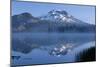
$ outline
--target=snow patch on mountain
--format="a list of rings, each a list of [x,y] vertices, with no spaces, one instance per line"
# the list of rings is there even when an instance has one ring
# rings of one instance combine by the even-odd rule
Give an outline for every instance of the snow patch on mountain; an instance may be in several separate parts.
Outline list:
[[[68,14],[66,11],[62,10],[52,10],[48,12],[45,16],[41,16],[42,21],[43,20],[47,20],[54,21],[64,22],[69,23],[67,22],[71,23],[69,22],[74,22],[73,17],[73,16]]]

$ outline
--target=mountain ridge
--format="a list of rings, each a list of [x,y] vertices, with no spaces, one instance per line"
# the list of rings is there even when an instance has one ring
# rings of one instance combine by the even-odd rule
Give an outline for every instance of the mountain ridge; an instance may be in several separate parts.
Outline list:
[[[71,15],[70,15],[65,11],[61,10],[63,11],[60,11],[52,10],[48,12],[47,15],[46,15],[39,17],[35,17],[31,15],[31,14],[27,12],[12,16],[12,27],[13,27],[12,31],[15,32],[23,32],[27,31],[36,32],[94,32],[95,30],[95,25],[87,23],[84,22],[76,18]]]

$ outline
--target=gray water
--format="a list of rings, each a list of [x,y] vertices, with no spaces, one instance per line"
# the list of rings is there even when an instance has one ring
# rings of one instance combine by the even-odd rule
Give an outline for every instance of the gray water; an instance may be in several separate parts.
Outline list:
[[[12,56],[20,57],[18,59],[14,58],[12,60],[12,65],[21,65],[38,64],[45,64],[54,63],[75,62],[76,60],[76,54],[85,49],[95,46],[95,34],[93,33],[13,33],[12,38]]]

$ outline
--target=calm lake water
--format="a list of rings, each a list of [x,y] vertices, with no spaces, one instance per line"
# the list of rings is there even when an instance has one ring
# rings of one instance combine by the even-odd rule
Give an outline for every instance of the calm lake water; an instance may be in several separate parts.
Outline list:
[[[13,33],[12,38],[12,65],[21,65],[38,64],[43,64],[54,63],[75,62],[76,60],[76,54],[85,49],[95,46],[95,34],[93,33]]]

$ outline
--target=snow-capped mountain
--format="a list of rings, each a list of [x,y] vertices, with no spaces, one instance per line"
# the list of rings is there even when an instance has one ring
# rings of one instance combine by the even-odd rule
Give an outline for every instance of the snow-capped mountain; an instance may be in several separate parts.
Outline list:
[[[20,31],[21,33],[21,31],[25,32],[23,31],[38,32],[95,32],[95,25],[87,23],[84,22],[74,17],[66,12],[67,11],[61,10],[53,10],[49,11],[46,15],[43,16],[37,17],[32,16],[30,13],[24,13],[12,16],[12,25],[13,29],[11,30],[16,31]]]
[[[59,22],[57,21],[62,22],[66,22],[66,23],[70,22],[74,22],[73,17],[73,16],[68,14],[66,11],[62,10],[53,10],[49,11],[47,15],[43,16],[41,16],[41,19],[44,20],[49,20]]]
[[[82,21],[76,18],[67,12],[68,11],[62,10],[53,10],[49,11],[46,15],[40,17],[41,20],[47,20],[59,23],[64,23],[71,24],[80,25],[78,26],[83,25],[88,25],[88,23]]]

